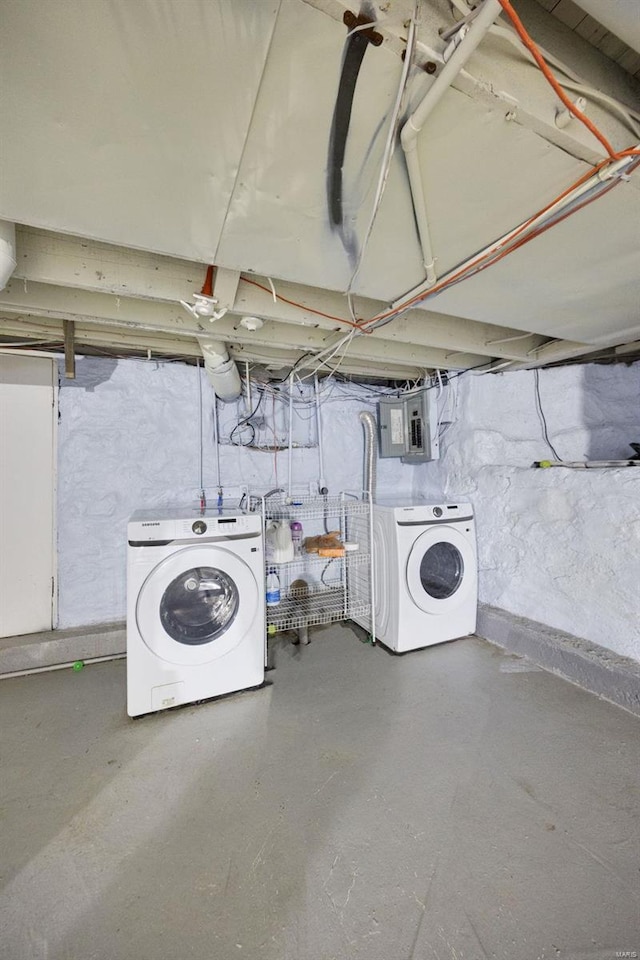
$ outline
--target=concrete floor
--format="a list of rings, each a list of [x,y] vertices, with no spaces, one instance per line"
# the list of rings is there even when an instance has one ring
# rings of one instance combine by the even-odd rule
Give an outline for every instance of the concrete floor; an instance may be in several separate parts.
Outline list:
[[[633,716],[479,640],[466,640],[398,658],[361,644],[346,626],[316,630],[310,647],[276,646],[271,688],[131,722],[125,715],[125,663],[117,662],[5,681],[0,686],[3,883],[0,922],[0,956],[9,960],[234,960],[480,960],[485,957],[512,960],[614,960],[617,951],[640,951],[640,829],[638,817],[639,723]]]

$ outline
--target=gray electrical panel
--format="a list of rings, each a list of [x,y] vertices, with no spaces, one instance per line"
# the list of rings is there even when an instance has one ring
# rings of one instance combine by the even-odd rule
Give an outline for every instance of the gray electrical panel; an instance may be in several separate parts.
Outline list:
[[[380,400],[378,416],[380,454],[382,458],[400,457],[404,463],[421,463],[439,458],[436,403],[431,400],[429,389],[423,388],[404,393],[397,398],[384,398]]]

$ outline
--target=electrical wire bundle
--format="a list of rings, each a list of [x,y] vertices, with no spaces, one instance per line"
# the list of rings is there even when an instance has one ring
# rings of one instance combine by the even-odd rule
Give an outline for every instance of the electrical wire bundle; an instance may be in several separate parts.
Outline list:
[[[230,445],[241,446],[251,446],[255,443],[256,435],[256,430],[254,425],[251,421],[258,411],[264,397],[264,392],[260,390],[260,396],[258,401],[253,410],[246,416],[238,420],[238,421],[231,431],[229,438]],[[248,428],[251,432],[251,437],[247,442],[241,441],[234,441],[233,438],[237,431],[241,431]]]
[[[322,351],[304,353],[292,367],[293,374],[312,356],[317,363],[311,375],[315,375],[322,366],[335,373],[344,359],[354,337],[365,334],[369,335],[446,289],[472,277],[497,263],[532,240],[608,193],[640,165],[640,147],[631,147],[617,152],[604,134],[569,98],[547,64],[541,52],[526,30],[509,0],[499,0],[504,11],[511,20],[519,38],[566,109],[592,133],[604,148],[607,155],[550,202],[517,227],[465,261],[431,287],[395,304],[391,308],[368,319],[357,319],[353,311],[349,289],[348,298],[352,320],[319,311],[283,297],[277,297],[284,302],[349,327],[349,332]],[[388,172],[390,152],[386,149],[373,216],[377,211]],[[400,102],[406,86],[407,75],[404,69],[396,105]],[[333,369],[329,363],[342,349],[342,354]],[[267,289],[255,281],[242,278],[246,282],[262,289]],[[373,217],[368,225],[365,244],[371,232]],[[354,280],[362,259],[362,254],[349,286]],[[397,120],[397,110],[394,110],[394,124]],[[492,361],[479,367],[491,366]],[[601,94],[600,99],[611,100]],[[272,285],[271,292],[276,296]]]

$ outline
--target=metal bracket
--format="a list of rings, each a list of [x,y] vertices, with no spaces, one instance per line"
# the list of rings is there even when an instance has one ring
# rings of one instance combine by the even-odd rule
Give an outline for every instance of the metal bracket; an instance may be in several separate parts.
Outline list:
[[[345,11],[343,18],[344,23],[350,31],[357,27],[363,26],[369,24],[373,27],[376,22],[363,15],[356,15],[350,11]],[[380,46],[383,41],[383,36],[372,29],[364,29],[358,32],[365,37],[369,42],[375,46]]]

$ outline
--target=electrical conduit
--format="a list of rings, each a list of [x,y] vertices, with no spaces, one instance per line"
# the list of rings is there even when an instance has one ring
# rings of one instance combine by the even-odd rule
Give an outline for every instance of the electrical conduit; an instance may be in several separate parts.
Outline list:
[[[319,468],[319,483],[318,488],[320,493],[324,493],[327,490],[324,473],[324,465],[323,444],[322,425],[320,396],[318,378],[315,374],[314,381],[316,421],[316,425],[318,446]]]
[[[417,147],[417,138],[428,118],[451,84],[484,37],[502,10],[500,0],[485,0],[483,6],[469,26],[467,34],[444,65],[436,79],[419,105],[403,126],[401,133],[401,142],[405,155],[415,216],[421,243],[427,285],[431,286],[436,283],[437,277],[427,212],[427,206]]]

